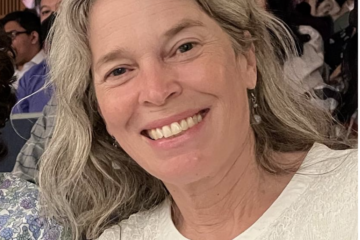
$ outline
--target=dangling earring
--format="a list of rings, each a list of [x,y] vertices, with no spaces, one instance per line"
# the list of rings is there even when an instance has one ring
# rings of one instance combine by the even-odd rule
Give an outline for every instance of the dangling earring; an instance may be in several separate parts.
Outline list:
[[[111,136],[113,141],[112,145],[113,145],[114,148],[119,148],[118,142],[116,140],[114,136]]]
[[[260,115],[258,113],[257,107],[258,109],[257,99],[254,93],[255,92],[251,92],[250,94],[252,103],[252,109],[253,107],[252,111],[255,122],[255,124],[260,124],[262,120]]]

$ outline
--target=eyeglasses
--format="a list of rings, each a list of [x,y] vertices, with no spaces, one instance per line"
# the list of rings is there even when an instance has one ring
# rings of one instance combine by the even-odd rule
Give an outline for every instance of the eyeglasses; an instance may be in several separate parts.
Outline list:
[[[19,31],[13,30],[15,31],[8,32],[6,33],[9,38],[11,38],[11,40],[14,40],[18,35],[26,33],[27,35],[28,33],[28,31]]]

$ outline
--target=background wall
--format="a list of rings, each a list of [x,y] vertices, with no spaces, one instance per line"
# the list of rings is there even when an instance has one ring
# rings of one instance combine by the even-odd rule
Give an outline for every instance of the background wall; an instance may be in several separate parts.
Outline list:
[[[25,7],[21,0],[0,0],[0,18],[2,18],[7,14],[14,11],[23,10],[25,9]]]

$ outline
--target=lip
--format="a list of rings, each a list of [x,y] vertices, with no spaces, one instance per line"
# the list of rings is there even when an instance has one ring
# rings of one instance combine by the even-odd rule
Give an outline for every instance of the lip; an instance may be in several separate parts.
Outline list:
[[[169,117],[157,120],[147,124],[144,127],[141,131],[154,129],[158,128],[162,128],[164,126],[169,125],[175,122],[180,122],[180,121],[189,117],[193,117],[194,115],[198,113],[202,110],[207,109],[206,106],[205,108],[201,108],[197,109],[189,110],[183,112]]]

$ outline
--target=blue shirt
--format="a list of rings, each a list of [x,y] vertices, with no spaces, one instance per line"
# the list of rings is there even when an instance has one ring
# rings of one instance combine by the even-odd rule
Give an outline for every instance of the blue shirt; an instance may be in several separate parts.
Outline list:
[[[21,113],[42,112],[44,107],[50,99],[53,91],[51,87],[45,88],[47,89],[42,89],[44,87],[46,80],[48,69],[45,59],[42,62],[34,66],[24,74],[24,76],[19,80],[19,84],[16,95],[18,102],[13,109],[13,113]],[[35,94],[27,98],[25,98],[31,94]],[[43,90],[38,91],[39,89]]]

